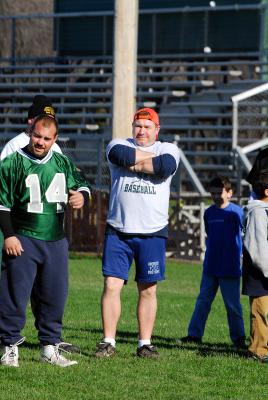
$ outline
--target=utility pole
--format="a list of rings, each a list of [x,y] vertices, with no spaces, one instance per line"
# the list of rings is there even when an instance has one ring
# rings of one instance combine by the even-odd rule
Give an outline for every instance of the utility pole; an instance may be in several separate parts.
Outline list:
[[[130,136],[131,132],[131,124],[136,105],[136,86],[137,64],[137,51],[138,29],[138,18],[139,0],[115,0],[114,29],[114,65],[113,88],[113,119],[112,134],[113,138],[126,138]]]

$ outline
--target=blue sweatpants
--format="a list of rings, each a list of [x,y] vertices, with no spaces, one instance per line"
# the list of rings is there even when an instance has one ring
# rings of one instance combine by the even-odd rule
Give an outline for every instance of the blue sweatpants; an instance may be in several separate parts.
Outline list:
[[[206,323],[211,307],[213,301],[216,295],[219,286],[221,291],[227,313],[227,317],[230,337],[233,342],[239,339],[245,338],[245,333],[242,312],[242,307],[240,301],[240,278],[220,278],[208,275],[203,272],[200,288],[200,292],[197,298],[194,311],[188,328],[188,335],[198,338],[202,338],[205,328]]]
[[[35,239],[28,237],[17,235],[21,243],[24,250],[21,256],[11,257],[4,254],[2,264],[2,271],[0,281],[0,334],[1,340],[4,345],[8,345],[16,343],[21,337],[20,333],[24,326],[26,321],[26,308],[34,284],[37,298],[37,304],[35,312],[36,319],[35,324],[38,331],[38,338],[42,344],[55,344],[60,342],[62,328],[62,320],[68,292],[68,244],[66,238],[56,241],[44,241]]]

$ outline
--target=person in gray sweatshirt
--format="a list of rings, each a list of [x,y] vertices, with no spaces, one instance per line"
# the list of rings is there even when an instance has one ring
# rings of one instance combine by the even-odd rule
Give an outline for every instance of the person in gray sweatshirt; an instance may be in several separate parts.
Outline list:
[[[268,267],[268,170],[257,175],[255,180],[252,185],[257,199],[249,201],[245,209],[245,229],[243,255],[242,290],[242,294],[249,296],[250,306],[250,321],[251,319],[249,354],[256,360],[267,363],[268,361]]]

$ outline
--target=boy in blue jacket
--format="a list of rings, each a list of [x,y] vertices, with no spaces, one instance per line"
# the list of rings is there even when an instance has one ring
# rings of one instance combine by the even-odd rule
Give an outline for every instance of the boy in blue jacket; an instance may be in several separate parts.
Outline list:
[[[231,183],[228,178],[222,177],[216,177],[210,183],[209,188],[214,205],[210,206],[204,213],[204,218],[205,228],[207,236],[205,257],[203,267],[203,271],[200,288],[200,292],[197,298],[194,311],[188,329],[188,336],[181,338],[181,343],[201,343],[211,306],[219,287],[222,295],[227,313],[230,337],[233,343],[236,348],[245,348],[245,335],[240,296],[241,261],[242,245],[243,211],[241,207],[230,202],[232,195],[232,190]]]

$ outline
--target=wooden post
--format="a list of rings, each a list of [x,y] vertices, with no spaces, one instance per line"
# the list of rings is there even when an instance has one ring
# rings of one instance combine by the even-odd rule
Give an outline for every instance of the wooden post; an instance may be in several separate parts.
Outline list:
[[[138,6],[139,0],[115,0],[114,33],[114,66],[113,89],[113,119],[112,134],[113,138],[126,138],[131,136],[131,125],[133,116],[136,106],[136,82],[137,60],[138,15]]]

